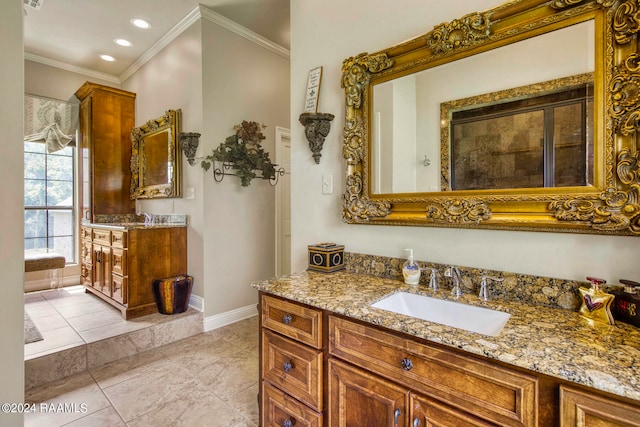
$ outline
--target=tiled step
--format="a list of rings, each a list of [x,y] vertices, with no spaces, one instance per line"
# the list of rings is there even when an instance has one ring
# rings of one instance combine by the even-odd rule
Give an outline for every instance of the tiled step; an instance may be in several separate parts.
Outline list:
[[[170,315],[155,314],[135,319],[131,321],[115,323],[109,328],[96,328],[92,330],[80,331],[81,340],[51,351],[31,352],[25,357],[25,390],[55,381],[93,368],[192,336],[203,332],[203,314],[195,309],[190,308],[185,313]],[[69,319],[71,324],[74,319]]]

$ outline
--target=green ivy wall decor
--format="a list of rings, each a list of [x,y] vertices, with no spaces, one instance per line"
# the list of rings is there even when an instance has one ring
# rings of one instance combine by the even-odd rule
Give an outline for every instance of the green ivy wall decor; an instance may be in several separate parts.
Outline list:
[[[261,178],[277,182],[277,175],[284,176],[284,168],[277,169],[271,161],[268,154],[261,146],[261,141],[266,138],[261,131],[267,127],[252,121],[243,121],[241,124],[234,126],[235,134],[231,135],[210,154],[202,159],[201,166],[207,172],[216,161],[222,163],[222,167],[213,170],[215,180],[219,182],[223,179],[224,175],[234,175],[240,177],[242,187],[248,187],[253,179],[257,177],[259,172]],[[225,173],[228,169],[233,169],[233,173]]]

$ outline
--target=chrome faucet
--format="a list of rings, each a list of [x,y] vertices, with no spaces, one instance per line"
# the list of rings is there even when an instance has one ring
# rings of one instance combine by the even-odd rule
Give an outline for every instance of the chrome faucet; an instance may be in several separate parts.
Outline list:
[[[478,294],[479,299],[486,302],[490,299],[489,294],[487,288],[487,279],[492,280],[496,282],[501,282],[505,279],[496,277],[488,276],[481,276],[481,282],[479,296]]]
[[[460,285],[461,273],[459,268],[455,266],[450,266],[445,269],[444,276],[452,278],[453,285],[452,292],[455,296],[457,298],[461,297],[462,294]]]
[[[429,286],[431,290],[435,292],[439,290],[437,274],[438,276],[438,270],[434,268],[429,268],[430,272],[431,270]]]

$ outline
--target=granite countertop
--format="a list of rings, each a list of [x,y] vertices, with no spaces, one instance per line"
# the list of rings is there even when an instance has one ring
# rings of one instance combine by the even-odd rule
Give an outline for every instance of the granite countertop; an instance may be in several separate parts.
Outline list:
[[[448,290],[430,291],[425,285],[411,286],[397,280],[344,272],[328,274],[307,271],[299,273],[252,283],[253,287],[261,291],[397,331],[537,372],[640,401],[640,329],[621,322],[614,326],[592,322],[573,311],[495,299],[483,304],[474,293],[463,295],[458,302],[504,311],[512,315],[501,333],[495,338],[370,307],[370,305],[394,292],[403,291],[452,300]]]
[[[170,228],[181,227],[185,227],[188,225],[181,223],[166,223],[149,225],[145,225],[144,223],[131,222],[129,223],[83,223],[82,226],[100,228],[119,230],[146,229]]]

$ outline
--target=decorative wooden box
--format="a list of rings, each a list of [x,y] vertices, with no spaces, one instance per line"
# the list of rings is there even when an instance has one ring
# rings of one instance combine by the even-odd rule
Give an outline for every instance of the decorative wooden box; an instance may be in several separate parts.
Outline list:
[[[324,272],[332,272],[344,269],[344,245],[338,245],[334,243],[321,243],[308,246],[309,258],[309,270]]]

